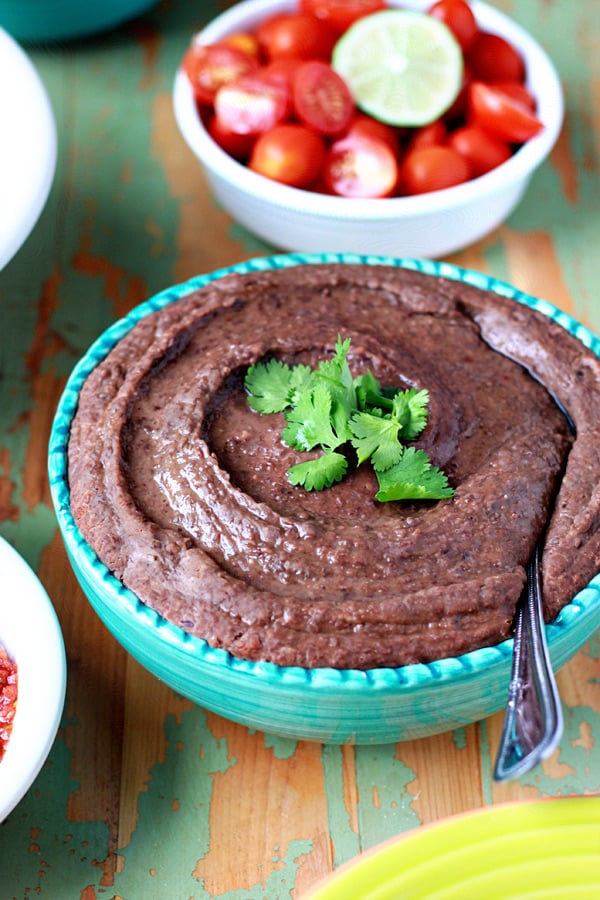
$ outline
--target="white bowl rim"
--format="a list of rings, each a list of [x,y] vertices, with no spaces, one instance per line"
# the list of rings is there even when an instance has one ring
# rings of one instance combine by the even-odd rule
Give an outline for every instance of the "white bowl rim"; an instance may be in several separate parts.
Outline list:
[[[564,115],[564,100],[559,76],[546,51],[524,28],[500,11],[479,0],[472,0],[472,6],[479,21],[488,30],[503,34],[516,41],[528,60],[530,72],[535,71],[536,84],[543,85],[543,92],[536,91],[540,103],[538,113],[545,127],[539,134],[528,141],[508,160],[484,175],[452,188],[414,196],[371,199],[347,198],[321,194],[284,185],[256,173],[231,157],[211,138],[196,112],[191,86],[181,67],[176,72],[173,90],[173,102],[176,121],[189,147],[215,175],[239,190],[257,196],[280,207],[312,214],[324,218],[363,219],[370,221],[384,221],[429,215],[437,211],[462,207],[496,193],[520,179],[527,178],[546,157],[556,142],[562,126]],[[257,20],[275,7],[294,7],[293,0],[243,0],[210,22],[194,39],[207,44],[236,29],[242,14],[251,14]],[[430,5],[428,0],[390,0],[395,4],[422,9]]]
[[[71,420],[76,410],[81,386],[91,372],[107,354],[142,318],[213,281],[232,273],[243,274],[273,269],[322,263],[341,263],[397,266],[463,282],[517,301],[542,313],[565,329],[600,357],[600,339],[585,326],[547,301],[522,292],[508,283],[479,272],[446,262],[348,253],[284,253],[266,257],[258,257],[198,276],[163,290],[135,308],[103,332],[74,367],[59,401],[52,428],[48,462],[50,490],[61,531],[69,553],[76,556],[90,581],[101,579],[106,589],[110,589],[115,606],[124,605],[130,615],[160,629],[162,638],[189,655],[197,656],[208,663],[244,675],[259,675],[291,684],[303,682],[321,688],[344,685],[345,689],[396,690],[399,684],[408,688],[443,683],[449,680],[468,679],[482,670],[501,665],[512,655],[513,639],[508,639],[494,646],[484,647],[459,656],[394,668],[376,668],[367,670],[320,667],[309,669],[241,659],[220,648],[211,647],[204,639],[190,635],[148,607],[117,579],[86,542],[74,521],[70,508],[66,457]],[[600,605],[600,572],[560,612],[546,630],[550,652],[560,643],[568,626]]]
[[[45,88],[35,67],[17,42],[0,26],[0,78],[9,85],[9,89],[0,93],[0,111],[3,133],[0,157],[0,271],[12,259],[30,234],[44,207],[53,181],[57,158],[57,132],[52,108]],[[28,115],[22,115],[25,108]]]
[[[38,775],[55,739],[63,709],[66,689],[66,658],[61,629],[53,606],[42,584],[24,559],[5,539],[0,537],[0,568],[2,572],[3,586],[0,596],[0,643],[17,666],[18,684],[17,705],[13,726],[0,767],[0,823],[23,797]]]

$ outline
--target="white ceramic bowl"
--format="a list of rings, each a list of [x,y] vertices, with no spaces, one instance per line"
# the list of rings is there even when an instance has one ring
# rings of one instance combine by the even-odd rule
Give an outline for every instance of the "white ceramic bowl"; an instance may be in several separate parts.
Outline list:
[[[4,539],[0,538],[0,570],[2,574],[2,590],[0,594],[0,643],[17,666],[18,680],[17,706],[11,735],[4,755],[0,762],[0,822],[2,822],[23,797],[36,778],[53,744],[64,705],[66,682],[66,667],[64,646],[60,627],[53,607],[42,585],[24,560]]]
[[[471,3],[481,28],[504,35],[525,57],[528,75],[527,84],[538,100],[538,114],[545,128],[502,165],[475,180],[444,190],[418,196],[380,199],[352,199],[330,196],[285,186],[263,177],[231,158],[213,141],[199,118],[190,85],[181,70],[177,72],[174,88],[175,117],[185,140],[204,167],[212,190],[226,212],[264,240],[281,249],[304,252],[352,252],[428,258],[444,256],[478,240],[503,222],[519,203],[531,177],[555,144],[563,121],[562,89],[555,69],[542,47],[518,24],[484,2]],[[213,20],[201,33],[202,43],[213,43],[232,32],[253,30],[262,19],[276,12],[297,8],[296,0],[245,0]],[[401,5],[423,10],[430,4],[429,0],[403,0]],[[390,0],[390,4],[400,5],[400,0]]]
[[[44,86],[34,66],[22,48],[0,27],[0,119],[2,134],[0,141],[0,271],[19,249],[32,230],[46,202],[55,172],[57,149],[57,138],[53,112]]]

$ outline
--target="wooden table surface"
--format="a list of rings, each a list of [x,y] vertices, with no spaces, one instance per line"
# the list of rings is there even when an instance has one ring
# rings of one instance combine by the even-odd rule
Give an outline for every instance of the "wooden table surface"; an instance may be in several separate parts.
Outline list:
[[[562,745],[548,761],[514,784],[494,784],[491,773],[502,724],[502,714],[455,732],[423,740],[375,747],[323,746],[254,733],[196,707],[159,683],[123,651],[92,611],[71,573],[52,511],[46,475],[46,447],[54,409],[68,373],[92,340],[116,318],[169,284],[273,250],[232,221],[211,198],[202,172],[175,127],[170,94],[175,69],[192,32],[226,5],[215,0],[165,0],[146,16],[94,40],[28,49],[50,95],[58,125],[60,158],[48,203],[29,240],[0,274],[0,532],[33,566],[52,599],[62,626],[68,658],[68,686],[64,716],[49,759],[27,795],[0,828],[0,898],[167,900],[273,900],[296,897],[334,867],[384,839],[452,814],[513,800],[600,792],[600,637],[598,633],[557,676],[566,716]],[[509,221],[479,243],[451,257],[454,262],[490,273],[552,302],[600,333],[600,217],[599,213],[600,27],[596,0],[494,0],[537,36],[556,63],[566,91],[566,120],[559,142]]]

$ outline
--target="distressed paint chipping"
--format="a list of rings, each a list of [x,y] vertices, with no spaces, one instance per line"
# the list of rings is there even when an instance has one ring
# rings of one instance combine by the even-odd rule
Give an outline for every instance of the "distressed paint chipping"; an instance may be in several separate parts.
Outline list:
[[[316,747],[250,732],[206,714],[139,671],[96,621],[67,567],[48,496],[43,464],[50,416],[68,372],[90,342],[115,318],[169,283],[272,250],[218,209],[174,124],[170,95],[173,73],[192,32],[227,4],[209,0],[198,6],[166,0],[141,21],[80,45],[34,49],[32,55],[51,97],[61,141],[55,184],[38,225],[14,261],[0,275],[0,323],[9,340],[0,341],[0,531],[38,571],[57,607],[70,657],[70,679],[63,723],[46,765],[22,802],[0,827],[0,898],[53,900],[283,900],[296,897],[323,873],[380,841],[457,809],[510,799],[600,791],[600,633],[559,675],[565,714],[565,738],[552,758],[514,786],[494,786],[491,775],[501,716],[432,740],[379,747]],[[520,206],[501,228],[451,259],[515,283],[520,289],[544,296],[599,332],[600,220],[597,213],[600,65],[594,1],[503,0],[496,3],[534,33],[552,56],[564,81],[567,115],[562,135],[549,161],[536,173]],[[443,756],[462,780],[455,795],[447,785],[433,793],[431,766]],[[264,833],[248,841],[245,836],[258,819]],[[127,685],[123,698],[112,693],[116,680]]]
[[[356,784],[355,748],[344,746],[326,745],[322,748],[329,831],[333,850],[333,866],[336,867],[359,853],[361,849],[358,820],[358,796]]]

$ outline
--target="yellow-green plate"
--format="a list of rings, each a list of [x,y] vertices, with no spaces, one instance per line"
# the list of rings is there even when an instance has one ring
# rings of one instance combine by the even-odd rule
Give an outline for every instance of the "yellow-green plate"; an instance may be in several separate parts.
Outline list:
[[[600,797],[588,796],[495,805],[476,812],[452,817],[435,824],[419,828],[378,846],[342,866],[304,896],[304,900],[598,900],[600,896]]]

